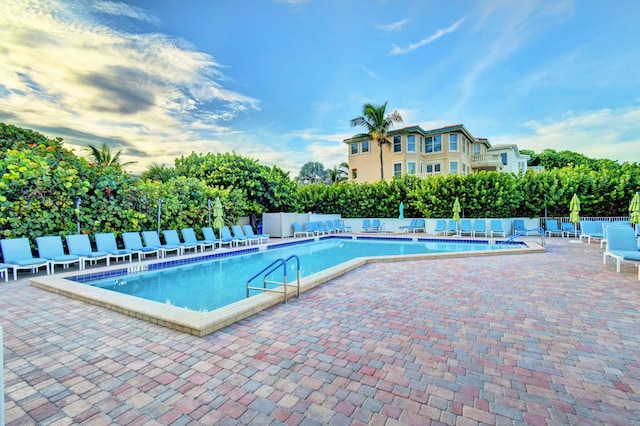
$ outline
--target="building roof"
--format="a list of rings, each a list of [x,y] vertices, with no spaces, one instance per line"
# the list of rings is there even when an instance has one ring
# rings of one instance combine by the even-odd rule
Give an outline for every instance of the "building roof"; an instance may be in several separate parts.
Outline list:
[[[414,133],[419,133],[425,136],[437,135],[440,134],[457,131],[464,133],[469,139],[475,142],[483,143],[490,147],[492,146],[486,138],[477,138],[473,136],[463,124],[454,124],[435,129],[427,130],[422,129],[419,125],[413,125],[404,127],[400,129],[396,129],[389,131],[388,136],[394,136],[399,134]],[[361,140],[365,138],[357,138],[352,137],[342,141],[345,143],[350,143],[356,140]]]

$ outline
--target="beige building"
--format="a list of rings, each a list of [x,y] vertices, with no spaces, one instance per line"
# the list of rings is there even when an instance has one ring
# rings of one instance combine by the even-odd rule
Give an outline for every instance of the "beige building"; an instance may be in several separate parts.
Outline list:
[[[516,145],[497,145],[493,147],[486,138],[474,138],[462,124],[425,131],[419,126],[411,126],[389,132],[388,139],[391,143],[381,146],[385,181],[407,174],[423,177],[441,174],[460,174],[464,175],[481,170],[511,172],[526,171],[529,157],[520,153]],[[349,155],[348,160],[350,172],[349,180],[355,182],[374,182],[380,180],[380,148],[376,141],[350,138],[342,141],[348,145]]]

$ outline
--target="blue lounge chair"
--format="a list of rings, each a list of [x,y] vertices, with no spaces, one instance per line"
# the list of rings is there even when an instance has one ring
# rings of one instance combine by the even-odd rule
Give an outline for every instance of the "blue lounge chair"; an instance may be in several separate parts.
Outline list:
[[[461,219],[460,224],[460,235],[465,235],[474,236],[472,226],[471,220],[469,219]]]
[[[565,222],[563,223],[562,224],[562,229],[565,234],[569,237],[573,234],[574,237],[578,237],[580,233],[580,231],[576,229],[573,223],[569,222]]]
[[[313,235],[312,231],[305,230],[303,229],[301,224],[297,222],[296,222],[292,224],[294,231],[294,237],[302,236],[306,236]]]
[[[486,221],[483,219],[475,219],[474,222],[474,236],[479,236],[477,235],[481,234],[486,237],[487,236],[486,225]]]
[[[446,230],[445,233],[448,237],[449,234],[457,235],[458,231],[457,223],[455,220],[451,219],[448,221],[448,225]]]
[[[28,269],[32,271],[36,271],[41,267],[45,267],[48,275],[49,273],[49,263],[47,259],[36,257],[33,256],[29,242],[27,238],[0,239],[0,246],[2,250],[4,262],[8,268],[13,269],[13,274],[14,280],[17,280],[17,272],[21,269]]]
[[[93,264],[101,260],[105,260],[106,266],[110,266],[110,255],[108,252],[100,251],[93,251],[88,235],[84,234],[67,235],[66,238],[67,246],[70,254],[80,256],[85,263],[83,264],[81,269],[85,269],[86,266],[86,262]]]
[[[558,227],[558,223],[557,221],[552,219],[552,220],[547,219],[545,223],[545,232],[548,237],[550,237],[555,234],[556,235],[560,235],[560,237],[564,237],[564,231],[560,228]]]
[[[181,231],[185,243],[195,244],[200,247],[200,251],[203,252],[208,246],[215,250],[215,246],[218,242],[218,239],[210,240],[198,240],[194,231],[193,228],[183,228]]]
[[[113,258],[117,261],[121,259],[125,260],[127,258],[129,259],[129,263],[132,263],[132,256],[133,252],[131,250],[118,248],[115,236],[113,233],[99,233],[94,235],[95,240],[98,251],[103,252],[107,252],[109,255],[109,259]]]
[[[163,258],[164,252],[162,248],[158,246],[147,246],[143,245],[139,232],[126,232],[122,234],[122,238],[126,249],[138,255],[138,259],[142,260],[148,255],[156,254],[157,258]]]
[[[434,230],[434,235],[437,235],[438,233],[442,233],[445,234],[447,229],[446,226],[446,220],[442,219],[438,219],[436,222],[436,226]]]
[[[363,219],[362,229],[363,231],[367,231],[371,230],[371,221],[368,219]]]
[[[48,260],[51,274],[55,274],[55,265],[62,265],[65,270],[71,265],[77,263],[80,270],[82,270],[84,265],[84,259],[77,255],[66,254],[62,242],[62,238],[59,236],[44,236],[35,238],[38,249],[39,257]]]
[[[167,252],[174,252],[178,255],[183,255],[183,249],[181,246],[172,244],[162,244],[159,236],[158,232],[154,230],[155,231],[142,231],[142,237],[144,241],[144,247],[153,247],[161,249],[161,257],[166,257]]]
[[[500,219],[492,219],[490,223],[491,231],[491,237],[493,237],[495,233],[504,237],[506,236],[505,232],[503,228],[502,220]]]
[[[373,219],[371,224],[371,228],[369,228],[373,231],[381,231],[384,225],[379,219]]]
[[[8,268],[6,264],[2,263],[0,263],[0,276],[3,276],[5,280],[5,282],[8,282]]]
[[[405,225],[399,226],[399,229],[402,229],[406,231],[404,232],[408,232],[413,229],[414,229],[416,225],[417,219],[414,218],[413,220],[412,218],[409,225]]]
[[[325,234],[325,232],[324,227],[318,226],[320,225],[316,222],[308,222],[306,225],[307,231],[313,233],[313,235],[316,235]]]
[[[221,238],[224,244],[230,242],[232,247],[233,245],[238,246],[241,241],[245,246],[248,242],[246,239],[242,240],[236,237],[232,236],[230,229],[226,226],[224,226],[219,230]]]
[[[337,220],[333,220],[333,223],[336,230],[336,232],[345,232],[347,231],[347,227],[342,224],[341,221],[336,219]]]
[[[268,234],[255,234],[251,225],[247,224],[242,227],[245,233],[245,235],[249,238],[258,238],[260,243],[269,241],[270,235]]]
[[[600,240],[604,240],[604,235],[601,221],[591,221],[585,220],[580,222],[580,226],[581,230],[580,239],[587,239],[589,244],[591,243],[591,239]]]
[[[620,272],[620,265],[622,261],[633,262],[637,264],[640,263],[640,252],[634,229],[627,226],[609,226],[607,229],[607,248],[603,255],[603,264],[605,264],[608,257],[616,259],[617,266],[616,268],[617,272]],[[640,277],[640,270],[639,272],[639,279]]]
[[[197,253],[199,245],[198,243],[194,243],[182,242],[176,230],[164,230],[163,235],[167,244],[173,246],[179,246],[181,249],[181,254],[185,254],[185,250],[192,250]]]
[[[260,238],[251,238],[245,234],[241,226],[237,225],[233,225],[231,229],[233,237],[238,239],[239,242],[243,242],[248,245],[254,243],[252,242],[258,243],[260,242]]]
[[[226,241],[221,238],[217,238],[215,235],[213,228],[209,227],[202,227],[201,229],[205,240],[210,241],[216,241],[221,248],[224,245],[229,245],[230,247],[233,246],[233,239],[226,240]]]

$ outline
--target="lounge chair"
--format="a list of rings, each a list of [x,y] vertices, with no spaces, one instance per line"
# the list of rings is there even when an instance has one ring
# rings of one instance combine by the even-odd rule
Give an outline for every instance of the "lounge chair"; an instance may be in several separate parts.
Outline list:
[[[88,235],[84,234],[76,234],[74,235],[67,235],[66,240],[69,254],[80,256],[85,263],[83,264],[81,269],[85,269],[87,261],[92,265],[101,260],[105,260],[106,266],[110,266],[110,254],[105,251],[93,251]]]
[[[442,219],[438,219],[436,222],[436,226],[434,230],[434,235],[436,235],[439,233],[445,234],[447,230],[446,225],[446,220]]]
[[[48,275],[49,273],[49,263],[47,259],[36,257],[33,256],[28,238],[0,239],[0,246],[2,250],[4,262],[7,268],[13,269],[13,274],[14,280],[17,280],[17,272],[21,269],[30,269],[32,272],[37,270],[41,267],[45,267]]]
[[[502,220],[500,219],[492,219],[490,223],[490,227],[491,237],[493,237],[495,233],[496,234],[500,235],[501,234],[505,238],[506,234],[503,228]]]
[[[251,225],[247,224],[242,227],[245,233],[245,235],[249,238],[258,238],[260,243],[264,242],[268,242],[270,238],[270,234],[255,234]]]
[[[294,237],[302,236],[306,236],[313,235],[312,231],[305,230],[303,229],[301,224],[297,222],[296,222],[292,224],[292,225],[294,229]]]
[[[534,232],[534,230],[530,230],[526,228],[525,223],[523,219],[514,219],[513,224],[513,233],[516,234],[520,233],[520,235],[529,235],[529,232]]]
[[[347,231],[347,227],[343,225],[340,221],[341,220],[333,220],[333,223],[337,233],[341,232],[345,232]]]
[[[107,252],[109,255],[109,259],[113,258],[117,261],[121,259],[124,260],[127,258],[129,259],[129,263],[132,263],[132,257],[133,251],[126,249],[120,249],[118,248],[115,236],[113,233],[100,233],[94,235],[96,243],[97,250],[101,252]]]
[[[333,221],[334,220],[327,220],[325,223],[326,228],[327,228],[329,233],[338,233],[338,230]]]
[[[257,237],[253,238],[250,237],[245,234],[241,226],[237,225],[235,225],[231,227],[233,237],[238,239],[239,242],[244,241],[246,245],[247,244],[252,244],[253,242],[258,243],[260,242],[260,238]]]
[[[604,235],[601,221],[591,221],[585,220],[580,222],[580,226],[581,230],[580,239],[587,239],[589,244],[591,243],[591,239],[600,240],[604,240]]]
[[[316,229],[317,229],[323,232],[324,233],[329,234],[333,231],[331,229],[325,222],[321,221],[315,221]]]
[[[159,258],[164,257],[164,251],[160,246],[155,246],[143,245],[139,232],[126,232],[122,234],[122,238],[126,249],[138,255],[138,259],[142,260],[148,255],[154,254]]]
[[[216,241],[221,248],[224,245],[229,245],[230,247],[234,245],[233,243],[233,239],[225,240],[216,237],[213,228],[209,227],[202,227],[201,229],[205,240],[210,241]]]
[[[367,231],[371,230],[371,221],[368,219],[363,219],[362,229],[363,231]]]
[[[461,219],[460,224],[460,235],[465,235],[474,236],[471,220],[469,219]]]
[[[481,234],[486,237],[487,236],[486,225],[486,221],[483,219],[475,219],[474,222],[474,236],[479,236],[477,235]]]
[[[177,246],[181,247],[181,254],[184,254],[185,250],[193,250],[196,254],[200,245],[196,242],[197,243],[182,242],[176,230],[164,230],[163,234],[165,241],[168,245]]]
[[[409,225],[405,225],[399,226],[399,229],[402,229],[406,231],[404,232],[409,232],[409,230],[415,228],[417,220],[417,219],[414,218],[413,220],[412,218]]]
[[[559,229],[558,223],[556,220],[552,219],[551,220],[547,219],[545,223],[545,232],[548,237],[550,237],[555,234],[555,235],[559,235],[560,237],[564,237],[564,232],[560,227]]]
[[[577,238],[580,234],[580,231],[576,229],[576,228],[573,223],[569,222],[563,222],[562,224],[562,228],[561,228],[565,234],[569,237],[573,234],[573,236]]]
[[[0,276],[3,276],[5,280],[5,282],[8,282],[8,268],[6,264],[2,263],[0,263]]]
[[[616,271],[620,273],[620,265],[622,261],[633,262],[637,264],[640,263],[640,252],[634,230],[630,227],[624,226],[609,226],[607,229],[607,237],[608,241],[607,248],[603,255],[603,264],[606,264],[607,256],[616,259]]]
[[[316,235],[325,234],[325,232],[324,227],[321,227],[318,222],[308,222],[306,225],[307,231],[313,233],[311,234]]]
[[[456,220],[451,219],[448,221],[448,225],[444,235],[448,235],[446,236],[450,235],[448,234],[457,235],[458,231],[458,225]]]
[[[218,239],[210,240],[198,240],[194,231],[193,228],[182,228],[181,232],[185,243],[196,244],[199,248],[202,253],[208,246],[215,250],[215,246],[218,242]]]
[[[420,218],[418,220],[417,218],[416,226],[412,229],[411,230],[412,232],[416,232],[419,230],[423,231],[421,232],[426,232],[425,218]]]
[[[383,229],[384,225],[379,219],[373,219],[371,225],[371,230],[374,231],[380,231]]]
[[[155,231],[142,231],[142,237],[144,241],[144,245],[150,247],[159,247],[162,251],[162,257],[164,258],[168,252],[174,252],[178,255],[182,255],[184,252],[183,247],[175,244],[162,244],[158,232],[154,230]]]
[[[224,226],[219,230],[221,238],[224,244],[230,242],[232,247],[233,245],[238,246],[241,241],[244,245],[248,244],[248,240],[246,238],[242,239],[232,236],[231,232],[228,226]]]
[[[62,265],[65,270],[71,265],[77,263],[79,270],[82,270],[84,265],[84,259],[77,255],[66,254],[62,242],[62,238],[59,236],[43,236],[35,238],[38,249],[39,257],[48,260],[50,272],[54,274],[56,265]]]

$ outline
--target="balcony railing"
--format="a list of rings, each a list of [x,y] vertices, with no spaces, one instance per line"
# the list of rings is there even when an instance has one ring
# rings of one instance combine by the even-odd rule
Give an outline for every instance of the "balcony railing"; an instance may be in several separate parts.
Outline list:
[[[503,166],[502,159],[500,155],[490,154],[485,154],[481,155],[474,155],[472,158],[472,168],[479,169],[490,169],[494,170],[499,168]]]

